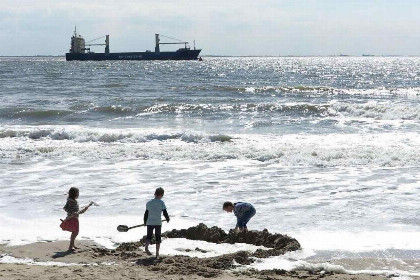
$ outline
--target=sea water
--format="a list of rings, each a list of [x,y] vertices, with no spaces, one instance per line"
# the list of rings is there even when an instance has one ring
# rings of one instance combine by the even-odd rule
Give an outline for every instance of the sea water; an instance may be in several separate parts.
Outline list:
[[[139,61],[67,62],[62,58],[0,58],[0,242],[12,245],[69,238],[59,227],[59,219],[65,216],[63,209],[69,187],[80,188],[79,204],[83,205],[92,200],[100,204],[81,216],[80,239],[94,240],[108,247],[115,247],[119,242],[139,240],[145,233],[144,227],[124,233],[115,230],[118,224],[136,225],[142,223],[145,204],[158,186],[165,189],[164,199],[172,218],[169,224],[164,223],[163,230],[184,228],[202,223],[227,230],[235,226],[235,217],[222,211],[223,201],[247,201],[255,206],[257,213],[249,224],[250,229],[290,234],[300,242],[303,249],[290,255],[259,260],[252,265],[256,269],[273,268],[298,269],[318,268],[350,272],[395,273],[408,276],[420,273],[420,57],[209,57],[201,61]],[[194,255],[200,257],[211,256],[242,249],[255,250],[254,246],[240,245],[233,247],[177,239],[164,241],[161,253]]]

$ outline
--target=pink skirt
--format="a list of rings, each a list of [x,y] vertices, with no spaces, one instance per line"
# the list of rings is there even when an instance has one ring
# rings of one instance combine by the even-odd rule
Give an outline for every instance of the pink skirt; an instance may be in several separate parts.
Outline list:
[[[70,218],[72,219],[64,220],[60,225],[60,227],[63,229],[61,230],[72,232],[79,232],[79,222],[78,218]]]

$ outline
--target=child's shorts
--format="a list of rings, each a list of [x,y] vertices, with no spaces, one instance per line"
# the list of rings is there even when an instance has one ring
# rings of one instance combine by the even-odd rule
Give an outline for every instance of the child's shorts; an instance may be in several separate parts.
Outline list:
[[[254,207],[252,207],[246,212],[244,214],[241,218],[238,218],[236,227],[237,226],[239,228],[247,228],[247,224],[252,217],[256,214],[256,211]]]
[[[161,243],[161,226],[155,225],[148,225],[147,228],[147,235],[146,239],[150,241],[152,240],[153,234],[153,230],[155,230],[156,243],[159,244]]]
[[[78,218],[70,218],[72,219],[64,220],[60,225],[60,227],[63,229],[61,230],[68,231],[73,233],[75,232],[79,232],[79,222]]]

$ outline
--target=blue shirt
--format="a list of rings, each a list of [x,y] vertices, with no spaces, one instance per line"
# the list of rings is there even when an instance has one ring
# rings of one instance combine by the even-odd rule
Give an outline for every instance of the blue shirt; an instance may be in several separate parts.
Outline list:
[[[161,215],[162,211],[166,209],[165,203],[160,199],[159,199],[154,198],[147,202],[146,206],[146,210],[148,210],[148,216],[146,225],[158,225],[158,226],[162,225],[161,219]]]
[[[245,213],[249,211],[249,210],[255,208],[249,203],[242,202],[238,202],[234,204],[234,208],[233,210],[236,217],[241,218]]]

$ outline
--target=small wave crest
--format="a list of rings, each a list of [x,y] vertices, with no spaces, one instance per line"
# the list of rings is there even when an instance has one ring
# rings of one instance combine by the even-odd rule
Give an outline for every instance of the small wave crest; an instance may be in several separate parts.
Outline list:
[[[16,108],[5,108],[0,110],[0,117],[13,118],[17,118],[40,119],[46,119],[56,117],[66,116],[72,114],[73,112],[74,111],[66,110],[57,110],[53,109],[49,110],[43,110],[27,108],[28,109]]]
[[[124,114],[130,113],[134,111],[132,108],[120,106],[121,105],[112,105],[110,106],[97,106],[92,109],[92,111],[103,113]]]
[[[420,97],[420,87],[413,87],[399,88],[387,87],[365,88],[343,88],[327,86],[305,85],[280,85],[282,86],[274,85],[246,85],[242,86],[228,85],[191,85],[189,86],[175,86],[170,88],[173,90],[199,92],[222,93],[234,93],[257,94],[261,95],[268,94],[295,94],[302,95],[307,94],[314,95],[347,95],[356,96],[360,95],[365,96],[390,96],[413,97]]]
[[[161,114],[162,113],[180,113],[184,114],[193,113],[200,114],[205,113],[228,112],[270,112],[285,113],[308,114],[327,114],[330,105],[326,104],[296,103],[244,103],[240,104],[159,104],[148,107],[140,114],[145,113]]]
[[[362,118],[381,120],[420,120],[420,105],[407,103],[403,104],[398,104],[387,102],[381,102],[371,101],[364,103],[352,103],[332,101],[332,102],[320,104],[308,103],[282,103],[278,102],[272,103],[254,103],[230,104],[159,104],[146,108],[143,112],[151,114],[165,114],[169,113],[190,114],[219,113],[223,112],[238,113],[272,113],[292,115],[297,116],[330,117],[339,118],[343,117]]]
[[[407,104],[397,104],[385,103],[381,104],[373,101],[362,104],[351,104],[337,103],[332,105],[332,110],[339,114],[345,116],[366,118],[382,120],[420,120],[420,106],[414,104],[411,106]]]
[[[19,137],[28,138],[34,140],[38,140],[46,138],[53,140],[71,140],[82,143],[85,142],[100,142],[111,143],[115,142],[126,143],[139,143],[151,141],[164,141],[177,139],[189,143],[212,142],[228,142],[232,140],[231,136],[221,134],[209,135],[197,134],[184,132],[182,133],[148,133],[113,131],[90,130],[82,129],[84,130],[48,129],[18,130],[7,129],[3,130],[0,130],[0,138],[10,138]]]
[[[251,86],[249,87],[242,87],[232,88],[232,92],[233,91],[244,93],[249,93],[262,94],[266,93],[287,94],[295,94],[338,95],[342,96],[344,95],[359,96],[357,95],[366,96],[389,96],[412,97],[416,98],[420,96],[420,87],[398,88],[387,88],[383,87],[368,89],[359,89],[339,88],[320,86],[265,86],[257,87]]]

